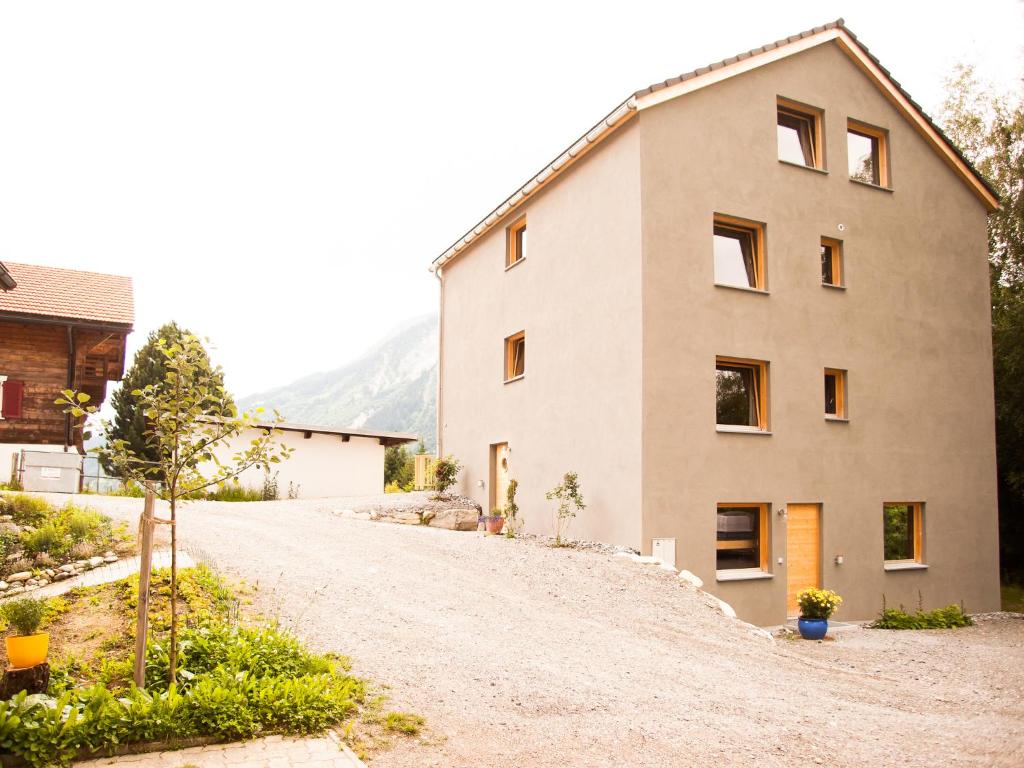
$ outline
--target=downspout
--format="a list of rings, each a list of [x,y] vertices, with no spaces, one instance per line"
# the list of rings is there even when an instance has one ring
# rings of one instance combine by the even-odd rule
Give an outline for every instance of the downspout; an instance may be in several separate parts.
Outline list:
[[[442,447],[443,423],[443,371],[444,349],[444,285],[441,266],[431,270],[438,280],[439,288],[438,362],[436,408],[436,431],[437,453],[439,457],[444,455]]]
[[[72,325],[67,325],[68,363],[66,388],[70,390],[74,388],[76,350]],[[65,417],[64,452],[67,453],[72,439],[72,417],[69,412]]]

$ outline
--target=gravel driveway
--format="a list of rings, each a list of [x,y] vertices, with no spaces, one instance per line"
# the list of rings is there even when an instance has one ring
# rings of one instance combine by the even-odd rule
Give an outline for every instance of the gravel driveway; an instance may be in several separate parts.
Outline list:
[[[295,622],[296,631],[317,646],[351,655],[357,672],[389,687],[390,707],[425,715],[431,732],[372,759],[373,766],[689,766],[898,765],[902,768],[971,765],[1024,766],[1024,620],[1018,615],[998,615],[966,630],[895,633],[855,629],[839,634],[836,642],[770,641],[714,611],[701,595],[664,571],[599,552],[548,548],[539,543],[342,518],[331,512],[356,505],[352,500],[303,500],[266,503],[192,503],[181,512],[180,532],[184,544],[259,587],[257,603]],[[140,500],[88,496],[78,500],[134,522]]]

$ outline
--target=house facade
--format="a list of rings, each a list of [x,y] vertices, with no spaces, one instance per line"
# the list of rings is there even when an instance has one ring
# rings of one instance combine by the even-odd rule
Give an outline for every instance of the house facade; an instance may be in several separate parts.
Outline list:
[[[999,202],[989,187],[840,20],[637,92],[434,261],[441,285],[440,451],[464,462],[460,491],[491,508],[502,505],[504,483],[514,477],[527,531],[552,532],[552,505],[543,496],[569,470],[578,473],[587,507],[572,524],[570,536],[630,546],[690,571],[752,623],[777,624],[796,613],[795,593],[808,585],[836,589],[845,599],[839,618],[867,619],[888,603],[932,607],[963,601],[968,611],[996,610],[999,604],[995,456],[986,219]]]
[[[54,402],[61,390],[71,388],[87,393],[97,407],[104,401],[108,382],[120,380],[124,372],[127,337],[133,326],[133,296],[131,278],[90,272],[5,262],[0,282],[0,406],[0,481],[18,480],[21,469],[17,464],[22,451],[83,453],[82,433]],[[58,461],[41,478],[72,468]],[[63,487],[58,477],[51,477],[55,490]]]

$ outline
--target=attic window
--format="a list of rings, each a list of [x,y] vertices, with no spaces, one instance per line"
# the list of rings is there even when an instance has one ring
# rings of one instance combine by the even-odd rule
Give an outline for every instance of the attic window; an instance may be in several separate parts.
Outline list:
[[[505,339],[505,373],[504,378],[506,382],[512,381],[522,377],[525,373],[525,332],[521,331]]]
[[[765,290],[764,226],[759,223],[715,213],[713,224],[714,249],[714,280],[717,285]]]
[[[777,137],[778,159],[781,161],[819,169],[823,169],[821,138],[821,111],[779,98],[777,110]]]
[[[886,131],[854,120],[848,120],[848,166],[850,179],[872,185],[888,188],[890,184],[888,170],[888,135]]]
[[[507,234],[506,269],[510,268],[525,259],[526,254],[527,238],[526,218],[522,217],[507,228]]]

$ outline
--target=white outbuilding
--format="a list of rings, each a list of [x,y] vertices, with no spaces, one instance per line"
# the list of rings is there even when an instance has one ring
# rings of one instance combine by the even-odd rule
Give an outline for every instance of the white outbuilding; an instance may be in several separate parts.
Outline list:
[[[221,450],[225,457],[243,449],[263,431],[273,429],[281,431],[274,439],[294,450],[287,460],[271,466],[271,476],[275,473],[279,497],[315,498],[381,494],[384,487],[384,463],[385,449],[390,446],[417,442],[419,437],[412,434],[288,423],[259,423],[245,430]],[[240,483],[245,487],[262,488],[266,477],[264,468],[251,467],[240,476]]]

